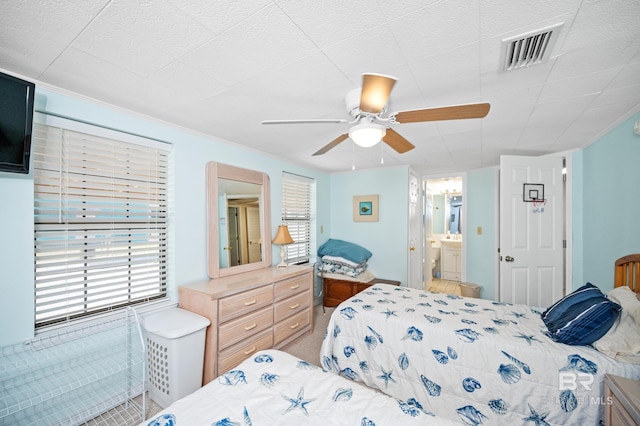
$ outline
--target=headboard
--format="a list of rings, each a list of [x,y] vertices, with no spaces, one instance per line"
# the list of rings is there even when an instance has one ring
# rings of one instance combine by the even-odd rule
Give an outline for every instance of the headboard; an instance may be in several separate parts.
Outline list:
[[[627,286],[638,295],[640,292],[640,254],[631,254],[615,260],[614,287]]]

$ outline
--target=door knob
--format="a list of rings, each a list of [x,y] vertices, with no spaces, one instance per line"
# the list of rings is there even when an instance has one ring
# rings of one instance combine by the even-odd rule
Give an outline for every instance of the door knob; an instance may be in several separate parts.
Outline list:
[[[415,247],[411,246],[410,249],[410,251],[415,251]]]
[[[510,256],[506,256],[505,259],[506,262],[513,262],[515,259],[514,258]]]

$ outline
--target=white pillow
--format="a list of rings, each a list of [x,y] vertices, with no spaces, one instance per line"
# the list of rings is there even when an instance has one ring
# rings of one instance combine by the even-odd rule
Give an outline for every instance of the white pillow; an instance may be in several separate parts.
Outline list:
[[[640,355],[640,328],[631,315],[623,309],[618,320],[603,337],[592,344],[599,351],[613,358],[617,355],[636,356]]]
[[[637,296],[629,287],[623,286],[615,288],[607,293],[608,298],[621,305],[623,309],[627,311],[635,320],[639,327],[640,325],[640,300],[638,300]]]
[[[618,287],[606,293],[609,298],[622,306],[622,310],[619,319],[603,337],[592,344],[597,350],[614,358],[622,356],[629,357],[629,356],[640,357],[640,301],[636,298],[636,294],[627,287]]]

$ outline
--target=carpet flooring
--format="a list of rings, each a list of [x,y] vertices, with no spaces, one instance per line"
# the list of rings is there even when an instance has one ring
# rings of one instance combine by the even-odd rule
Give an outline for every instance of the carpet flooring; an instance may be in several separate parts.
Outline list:
[[[281,350],[313,364],[321,367],[320,360],[320,350],[328,323],[331,315],[335,308],[324,308],[324,312],[321,304],[314,307],[314,328],[312,333],[308,333],[299,338],[285,347],[281,348]]]

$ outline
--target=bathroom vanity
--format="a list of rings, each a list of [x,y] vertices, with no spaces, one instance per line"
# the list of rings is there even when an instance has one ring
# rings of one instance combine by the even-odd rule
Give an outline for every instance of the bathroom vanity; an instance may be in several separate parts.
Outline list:
[[[441,262],[442,280],[461,281],[461,260],[462,242],[461,240],[447,239],[441,239]]]

